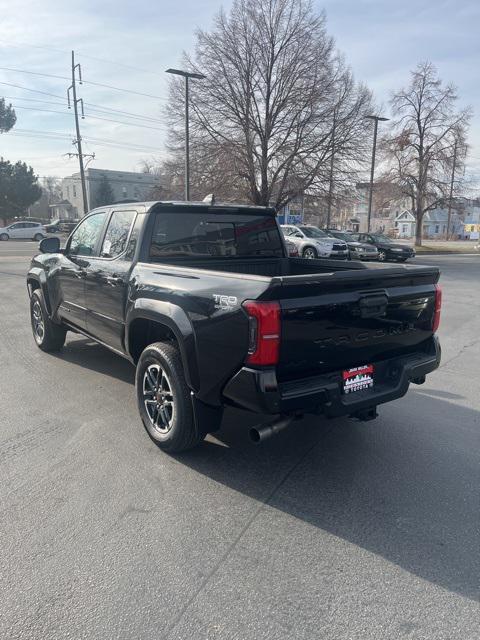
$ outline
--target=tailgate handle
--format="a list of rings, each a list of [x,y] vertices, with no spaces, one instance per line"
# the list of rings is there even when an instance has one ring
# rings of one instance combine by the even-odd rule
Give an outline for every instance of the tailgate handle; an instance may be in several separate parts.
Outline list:
[[[378,295],[376,296],[368,296],[362,297],[359,301],[360,316],[363,318],[383,317],[386,313],[388,303],[388,299],[386,295]]]

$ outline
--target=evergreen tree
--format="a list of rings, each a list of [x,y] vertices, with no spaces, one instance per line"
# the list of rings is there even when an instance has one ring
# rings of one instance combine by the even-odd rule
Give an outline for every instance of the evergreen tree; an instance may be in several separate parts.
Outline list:
[[[114,196],[112,188],[106,174],[102,174],[97,191],[96,190],[95,205],[96,207],[101,206],[112,204],[114,200]]]
[[[13,164],[0,157],[0,218],[4,220],[20,215],[25,214],[28,207],[38,200],[42,196],[42,191],[37,179],[32,168],[20,161]]]
[[[11,104],[7,105],[4,98],[0,98],[0,133],[8,132],[16,123],[16,115],[14,110]]]

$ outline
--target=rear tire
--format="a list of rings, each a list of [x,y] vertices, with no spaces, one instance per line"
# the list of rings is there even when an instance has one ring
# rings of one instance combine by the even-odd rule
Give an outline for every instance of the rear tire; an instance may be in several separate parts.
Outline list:
[[[302,257],[308,259],[314,259],[318,258],[318,254],[315,248],[313,247],[307,247],[303,250],[302,255]]]
[[[34,236],[33,240],[39,242],[44,238],[43,234],[42,234],[39,233]]]
[[[166,452],[173,453],[185,451],[194,448],[204,439],[204,435],[198,433],[195,422],[190,390],[186,382],[180,352],[174,344],[165,342],[158,342],[147,346],[142,353],[138,362],[136,372],[136,391],[138,408],[144,425],[149,435],[156,445]]]
[[[67,330],[60,325],[53,323],[50,319],[45,304],[44,298],[41,289],[34,290],[30,299],[30,310],[32,330],[35,341],[38,347],[46,352],[53,352],[61,350],[65,342]]]
[[[1,233],[3,234],[0,234],[0,241],[8,241],[9,239],[9,235],[5,233]]]

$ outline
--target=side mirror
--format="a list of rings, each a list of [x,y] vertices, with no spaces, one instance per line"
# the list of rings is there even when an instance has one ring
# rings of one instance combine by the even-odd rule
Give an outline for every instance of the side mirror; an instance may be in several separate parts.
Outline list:
[[[60,250],[60,239],[57,237],[48,237],[41,240],[39,244],[39,249],[41,253],[58,253]]]

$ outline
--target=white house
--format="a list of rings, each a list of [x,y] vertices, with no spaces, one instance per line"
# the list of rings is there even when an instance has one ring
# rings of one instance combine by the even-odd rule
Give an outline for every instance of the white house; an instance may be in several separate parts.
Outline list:
[[[422,238],[441,239],[445,238],[447,234],[448,216],[448,210],[441,208],[425,212],[422,222]],[[394,224],[399,238],[410,238],[415,236],[416,225],[415,218],[411,211],[405,210],[395,218]],[[452,209],[450,223],[450,237],[455,238],[463,235],[463,223],[458,213]]]
[[[145,173],[87,168],[85,172],[85,180],[89,210],[97,206],[96,197],[102,179],[107,179],[113,194],[114,202],[128,199],[140,201],[145,200],[151,190],[159,184],[159,178],[155,176]],[[63,198],[73,206],[77,216],[83,213],[83,201],[80,174],[76,173],[62,179],[62,190]]]
[[[412,238],[415,234],[415,218],[411,211],[405,210],[398,214],[395,218],[394,223],[394,227],[397,231],[398,237],[403,238]]]

